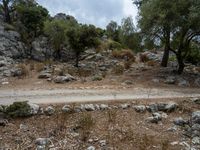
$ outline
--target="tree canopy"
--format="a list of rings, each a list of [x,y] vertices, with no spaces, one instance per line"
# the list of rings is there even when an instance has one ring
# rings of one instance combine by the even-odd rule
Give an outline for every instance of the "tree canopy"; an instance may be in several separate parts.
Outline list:
[[[200,35],[200,22],[199,18],[200,14],[200,1],[194,0],[172,0],[168,1],[164,0],[138,0],[134,1],[137,5],[139,9],[139,26],[143,34],[150,37],[154,39],[159,39],[165,46],[165,52],[163,58],[162,65],[166,67],[168,61],[169,51],[173,51],[176,54],[179,65],[178,73],[182,73],[184,68],[184,60],[186,56],[187,56],[191,49],[191,41],[196,37]]]

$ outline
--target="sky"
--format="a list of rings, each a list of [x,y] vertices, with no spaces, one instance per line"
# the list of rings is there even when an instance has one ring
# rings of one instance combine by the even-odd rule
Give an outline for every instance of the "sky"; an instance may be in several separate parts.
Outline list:
[[[51,15],[53,16],[58,13],[66,13],[67,15],[71,15],[75,17],[80,23],[93,24],[99,27],[104,28],[105,28],[108,23],[112,20],[118,22],[116,23],[121,24],[121,20],[122,18],[132,16],[133,18],[134,24],[136,25],[137,8],[133,5],[131,0],[37,0],[38,3],[48,9]]]

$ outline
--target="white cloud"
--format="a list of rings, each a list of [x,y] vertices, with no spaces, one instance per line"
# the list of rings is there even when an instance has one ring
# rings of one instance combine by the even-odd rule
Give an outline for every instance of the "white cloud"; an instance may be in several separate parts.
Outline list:
[[[48,9],[51,15],[54,15],[61,12],[74,16],[79,22],[84,23],[93,24],[97,26],[105,28],[108,23],[112,20],[117,21],[120,25],[122,17],[123,18],[132,15],[134,19],[134,16],[135,18],[137,12],[135,7],[133,5],[131,0],[37,0],[39,3]]]

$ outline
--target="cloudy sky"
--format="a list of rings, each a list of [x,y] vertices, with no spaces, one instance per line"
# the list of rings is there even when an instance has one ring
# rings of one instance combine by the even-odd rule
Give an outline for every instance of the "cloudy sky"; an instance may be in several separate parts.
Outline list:
[[[99,27],[105,28],[106,25],[112,20],[116,21],[120,24],[121,23],[121,19],[125,17],[132,16],[134,20],[134,24],[136,24],[136,20],[135,18],[137,14],[137,10],[135,6],[133,5],[131,0],[37,0],[38,2],[49,10],[51,15],[55,15],[57,13],[62,12],[71,15],[75,16],[75,17],[79,22],[84,23],[93,24]]]

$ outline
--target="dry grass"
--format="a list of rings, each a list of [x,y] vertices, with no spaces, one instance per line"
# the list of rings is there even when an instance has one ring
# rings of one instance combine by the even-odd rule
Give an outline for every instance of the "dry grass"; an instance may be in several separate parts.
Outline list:
[[[92,116],[92,115],[88,113],[89,114],[85,113],[87,114],[82,114],[78,121],[77,122],[77,127],[79,128],[79,132],[81,136],[81,140],[85,142],[88,140],[91,130],[94,126],[95,125],[95,121]]]
[[[40,72],[44,69],[45,65],[44,63],[36,63],[35,62],[34,67],[37,72]]]
[[[152,66],[152,67],[157,65],[158,63],[152,60],[150,61],[148,61],[147,64],[148,66]]]
[[[25,64],[19,64],[18,63],[17,68],[19,68],[21,72],[21,77],[25,77],[29,75],[29,70],[27,65]]]
[[[118,75],[122,75],[124,73],[124,69],[125,69],[123,65],[117,65],[113,67],[112,72],[113,74]]]
[[[122,49],[124,50],[115,50],[112,52],[112,56],[119,59],[123,59],[129,61],[135,62],[135,58],[134,54],[131,50],[127,49]]]
[[[142,63],[147,62],[149,61],[149,60],[147,56],[147,54],[140,54],[139,58],[140,56],[140,62],[144,62]]]
[[[128,70],[129,69],[130,69],[133,63],[132,61],[125,61],[124,64],[124,68]]]

